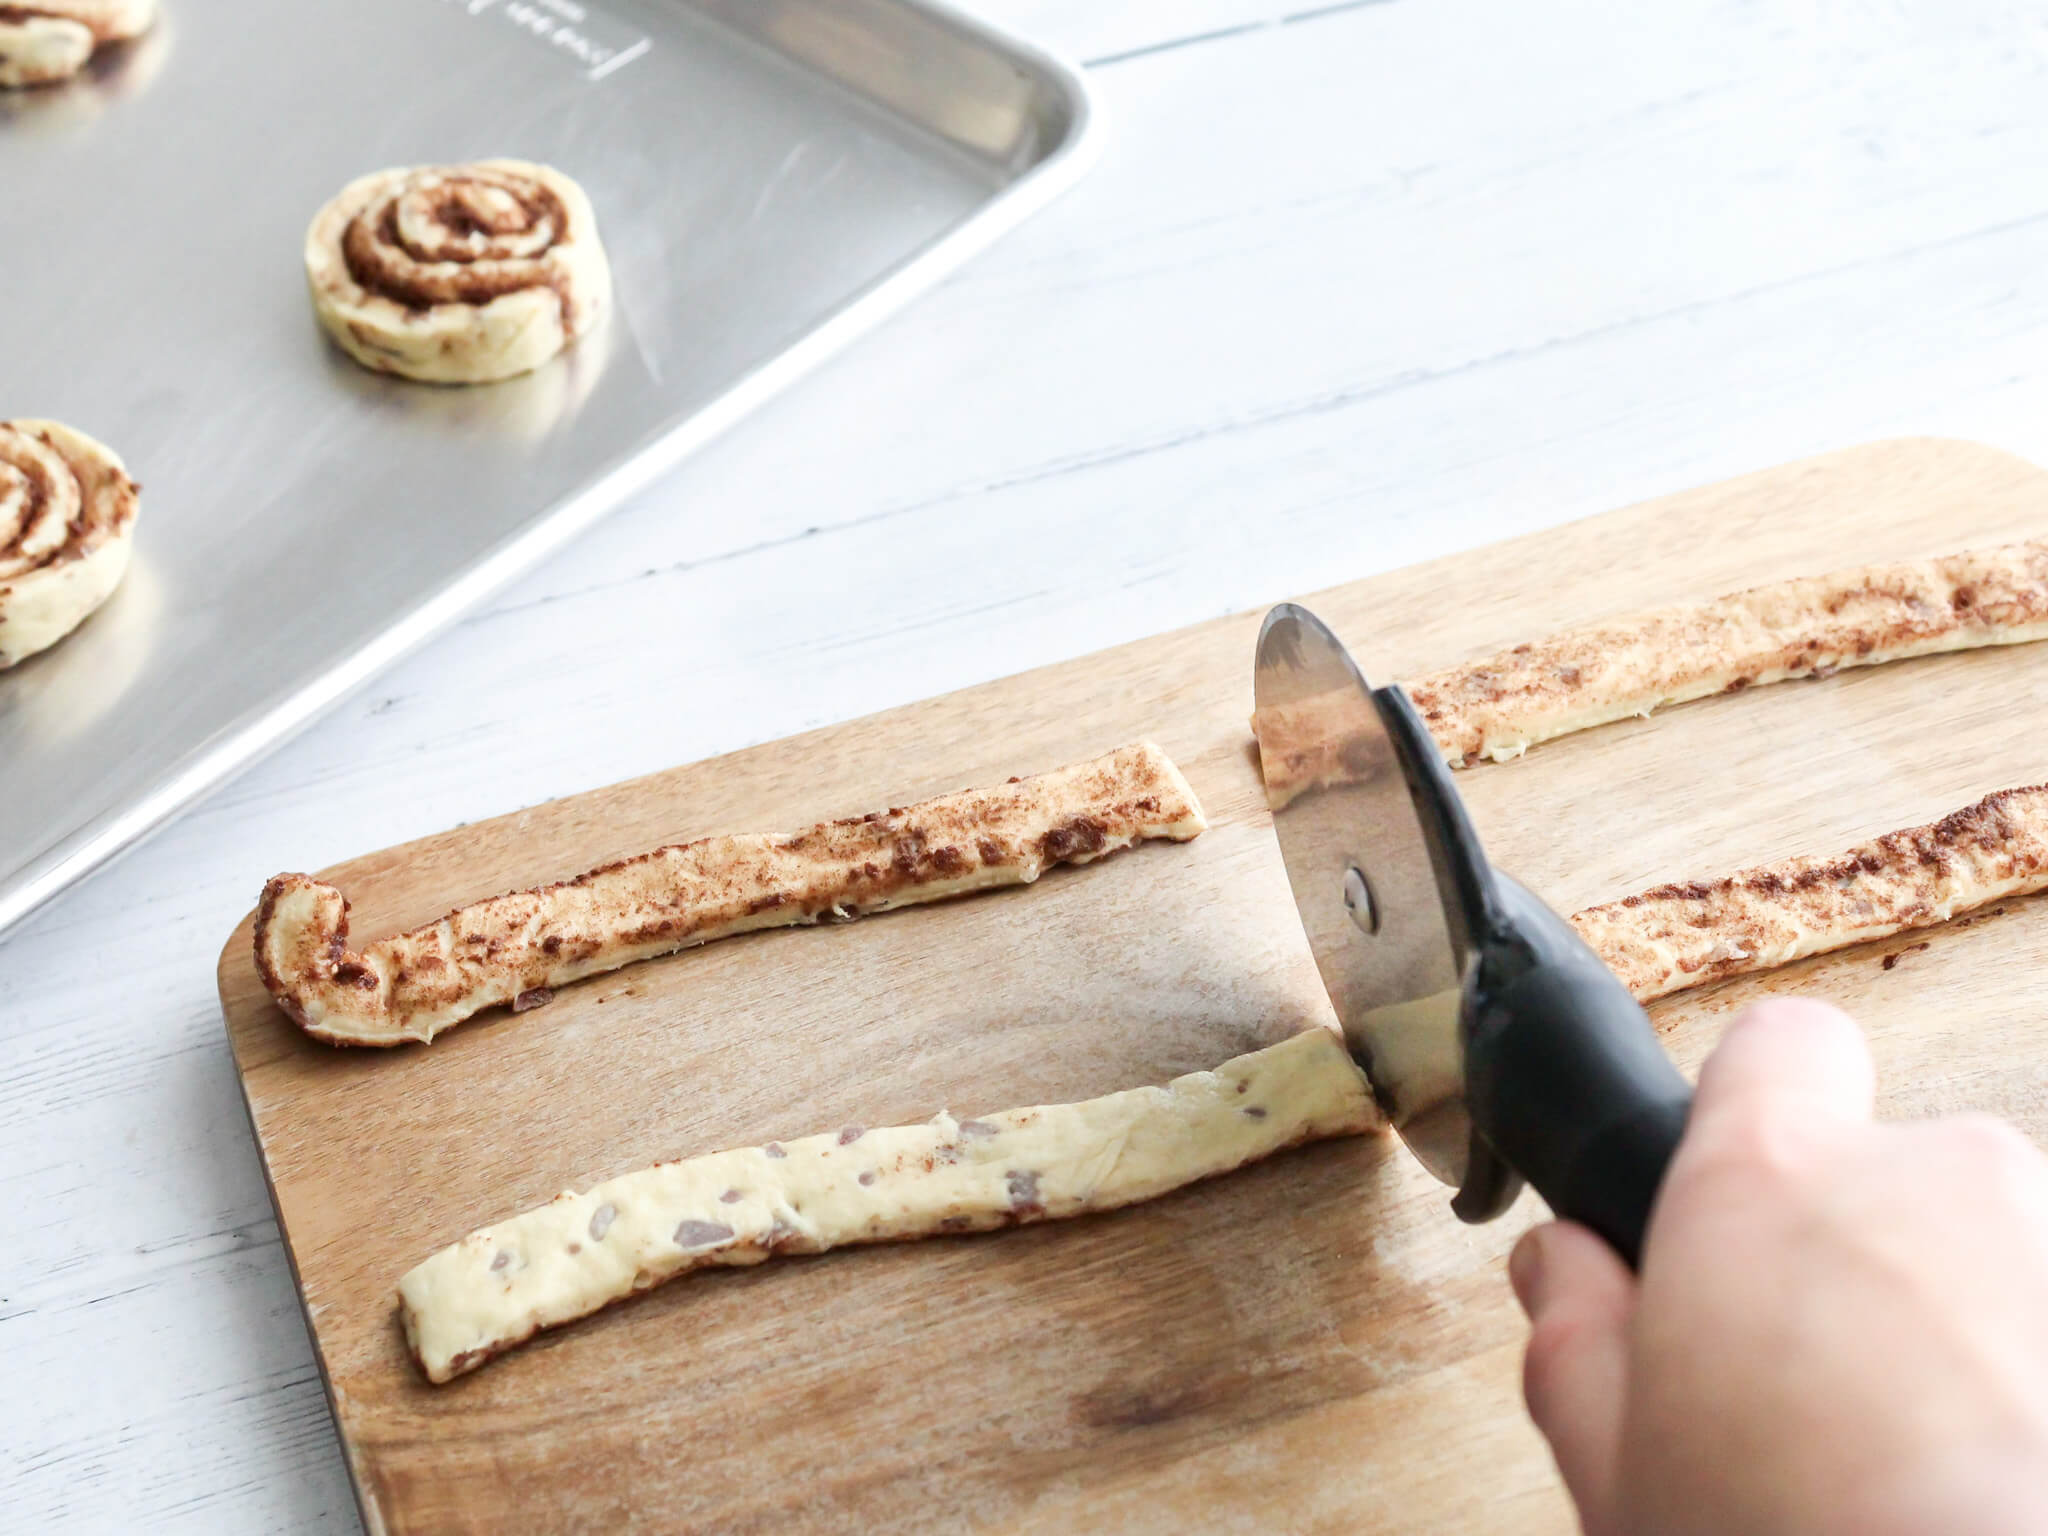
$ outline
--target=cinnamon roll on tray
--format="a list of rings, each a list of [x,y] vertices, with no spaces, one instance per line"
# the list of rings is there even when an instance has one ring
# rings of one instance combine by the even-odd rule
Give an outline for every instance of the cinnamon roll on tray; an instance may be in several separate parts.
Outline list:
[[[591,332],[611,303],[610,271],[587,196],[572,179],[546,166],[498,158],[461,165],[397,168],[359,177],[319,211],[307,232],[305,254],[310,291],[319,321],[340,347],[364,367],[420,381],[457,384],[490,382],[529,372]]]
[[[112,450],[80,432],[50,420],[0,421],[0,670],[60,641],[106,600],[126,573],[140,491]]]
[[[55,84],[79,73],[102,44],[129,40],[147,31],[155,19],[156,0],[0,0],[0,88]]]

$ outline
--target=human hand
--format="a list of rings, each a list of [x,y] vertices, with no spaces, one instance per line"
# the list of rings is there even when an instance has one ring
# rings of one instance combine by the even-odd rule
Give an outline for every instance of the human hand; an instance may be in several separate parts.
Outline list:
[[[1786,999],[1740,1015],[1703,1069],[1692,1114],[1652,1214],[1639,1280],[1586,1228],[1554,1221],[1526,1233],[1510,1258],[1510,1279],[1533,1324],[1525,1364],[1525,1395],[1591,1536],[2040,1536],[2048,1531],[2048,1159],[2009,1124],[1978,1115],[1882,1126],[1872,1123],[1873,1070],[1858,1027],[1833,1007]]]

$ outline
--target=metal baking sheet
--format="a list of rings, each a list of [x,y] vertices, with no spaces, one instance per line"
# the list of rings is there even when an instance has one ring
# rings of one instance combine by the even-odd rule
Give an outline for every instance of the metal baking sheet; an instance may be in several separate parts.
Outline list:
[[[937,4],[881,0],[167,0],[157,32],[95,60],[88,77],[48,91],[0,93],[0,416],[55,416],[114,446],[144,487],[131,574],[106,607],[63,644],[0,675],[0,929],[260,754],[1042,204],[1083,170],[1091,140],[1086,88],[1069,66]],[[608,327],[533,375],[496,385],[453,390],[372,376],[328,346],[305,295],[300,242],[312,212],[354,175],[383,166],[505,155],[556,164],[590,191],[619,298]]]

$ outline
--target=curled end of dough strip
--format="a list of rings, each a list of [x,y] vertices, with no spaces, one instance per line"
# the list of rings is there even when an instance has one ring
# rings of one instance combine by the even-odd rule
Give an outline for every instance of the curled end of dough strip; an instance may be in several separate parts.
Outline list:
[[[0,89],[55,84],[78,74],[101,44],[130,40],[148,30],[155,18],[156,0],[11,0],[0,4]]]
[[[1053,865],[1089,863],[1143,840],[1188,841],[1206,829],[1201,806],[1176,765],[1155,744],[1139,742],[1090,761],[984,788],[957,791],[915,805],[822,823],[798,832],[725,835],[669,845],[600,867],[566,882],[503,895],[456,909],[437,922],[351,950],[348,903],[341,890],[302,874],[280,874],[266,885],[254,924],[258,974],[285,1013],[314,1037],[333,1044],[385,1046],[425,1040],[491,1006],[510,1005],[516,1012],[544,1006],[558,987],[635,962],[753,930],[842,921],[877,912],[1035,880]]]
[[[113,450],[85,435],[52,420],[0,421],[0,669],[4,669],[60,641],[105,601],[126,573],[140,491]]]
[[[391,1019],[389,986],[366,959],[348,949],[349,903],[340,890],[303,874],[285,873],[267,882],[257,913],[254,942],[257,971],[280,1008],[311,1036],[331,1044],[394,1045],[431,1036],[408,1033]]]
[[[590,203],[576,181],[548,167],[518,160],[486,160],[463,165],[408,167],[376,172],[351,183],[315,216],[306,235],[305,260],[311,297],[322,327],[347,354],[367,368],[420,381],[456,384],[489,382],[530,372],[593,330],[611,303],[611,276]]]

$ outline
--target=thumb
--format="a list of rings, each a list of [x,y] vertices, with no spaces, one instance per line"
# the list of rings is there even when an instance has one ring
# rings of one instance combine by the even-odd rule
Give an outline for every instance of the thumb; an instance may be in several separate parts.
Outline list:
[[[1592,1231],[1571,1222],[1551,1222],[1532,1229],[1518,1242],[1509,1262],[1510,1279],[1532,1325],[1524,1366],[1524,1392],[1532,1419],[1548,1440],[1560,1472],[1590,1534],[1616,1530],[1614,1496],[1627,1374],[1627,1325],[1635,1304],[1635,1281],[1618,1257]]]
[[[1687,1134],[1688,1140],[1712,1143],[1725,1126],[1768,1120],[1783,1124],[1815,1126],[1870,1119],[1874,1094],[1874,1072],[1869,1051],[1859,1026],[1841,1010],[1815,1000],[1786,997],[1759,1002],[1736,1017],[1701,1070],[1698,1091]]]

